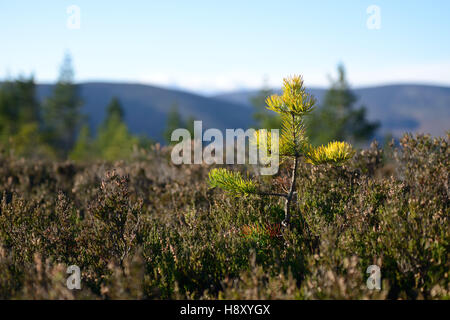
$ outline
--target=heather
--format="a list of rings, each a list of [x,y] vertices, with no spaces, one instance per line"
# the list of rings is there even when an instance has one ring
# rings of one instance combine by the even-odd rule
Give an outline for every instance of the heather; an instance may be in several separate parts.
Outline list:
[[[405,135],[398,144],[388,144],[382,147],[376,143],[357,151],[353,158],[340,167],[329,164],[313,165],[299,160],[296,195],[291,204],[290,226],[283,229],[284,207],[283,199],[253,195],[233,196],[208,184],[208,173],[217,166],[199,165],[174,165],[170,159],[170,147],[153,146],[134,150],[129,159],[120,161],[93,160],[76,162],[51,158],[22,158],[4,150],[0,157],[0,299],[325,299],[446,299],[450,298],[449,225],[449,136],[436,138],[425,135]],[[286,189],[291,162],[283,162],[276,176],[258,176],[252,166],[237,165],[232,169],[246,175],[274,191]],[[82,290],[69,290],[66,286],[66,267],[78,265],[82,273]],[[369,290],[366,286],[368,265],[377,265],[381,267],[382,290]]]

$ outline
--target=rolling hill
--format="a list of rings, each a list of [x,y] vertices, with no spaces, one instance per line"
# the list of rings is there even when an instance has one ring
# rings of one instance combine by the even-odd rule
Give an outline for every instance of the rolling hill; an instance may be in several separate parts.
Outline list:
[[[364,105],[367,109],[368,118],[372,120],[380,120],[381,127],[377,136],[382,136],[389,132],[395,136],[399,136],[405,132],[420,132],[429,133],[436,136],[445,134],[447,130],[450,130],[450,87],[423,85],[388,85],[384,86],[361,88],[353,89],[358,99],[357,106]],[[224,101],[245,105],[250,108],[249,99],[257,93],[257,91],[237,91],[218,95],[214,98]],[[313,88],[309,90],[318,100],[319,105],[324,96],[326,89]]]
[[[88,82],[79,84],[81,96],[84,102],[83,113],[87,115],[91,127],[95,128],[103,121],[107,104],[115,96],[119,98],[125,110],[125,119],[131,131],[137,134],[145,134],[157,140],[162,142],[162,133],[166,124],[167,115],[172,105],[176,103],[181,114],[185,119],[190,116],[203,121],[204,128],[214,127],[222,130],[226,128],[248,128],[252,123],[252,109],[248,99],[258,91],[239,91],[208,97],[179,90],[169,89],[148,85],[125,83]],[[425,132],[434,135],[444,135],[446,131],[450,129],[450,88],[446,87],[419,85],[388,85],[376,87],[360,88],[354,90],[359,99],[357,105],[366,105],[369,119],[381,121],[382,126],[377,136],[380,137],[389,132],[399,137],[404,131],[415,132]],[[52,89],[51,85],[41,84],[37,87],[38,97],[41,101],[50,94]],[[319,105],[326,89],[313,88],[309,91],[318,98]]]
[[[173,105],[177,104],[179,112],[185,119],[191,116],[199,120],[203,120],[203,128],[217,128],[222,130],[226,128],[246,128],[251,121],[251,109],[233,103],[177,90],[166,89],[148,85],[121,83],[93,83],[79,83],[80,94],[84,103],[82,112],[88,117],[91,128],[95,129],[104,119],[107,105],[114,96],[119,98],[125,111],[125,120],[131,131],[136,134],[145,134],[158,141],[163,141],[162,134],[165,128],[167,115]],[[37,85],[37,94],[40,101],[51,94],[52,85]]]

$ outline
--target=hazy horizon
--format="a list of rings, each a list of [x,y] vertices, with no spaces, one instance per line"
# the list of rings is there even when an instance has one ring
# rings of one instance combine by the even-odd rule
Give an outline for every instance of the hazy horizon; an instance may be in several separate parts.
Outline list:
[[[256,89],[261,87],[265,77],[270,87],[278,87],[283,77],[293,74],[303,74],[307,87],[328,87],[328,75],[334,75],[337,63],[343,63],[348,71],[348,78],[353,88],[394,84],[417,84],[450,86],[450,20],[446,17],[450,9],[450,2],[437,1],[431,6],[422,2],[362,1],[349,3],[296,1],[270,2],[266,1],[224,4],[199,1],[187,3],[179,2],[157,2],[133,1],[120,4],[103,1],[89,2],[85,0],[31,3],[20,0],[0,3],[0,35],[6,49],[0,52],[0,79],[33,73],[38,83],[53,83],[56,79],[63,56],[67,51],[72,54],[77,82],[127,82],[156,85],[209,95],[241,89]]]
[[[76,81],[75,84],[102,83],[111,84],[134,85],[139,85],[156,87],[169,90],[175,90],[208,97],[213,97],[217,95],[228,94],[240,92],[250,92],[260,90],[263,86],[263,82],[260,87],[243,87],[226,90],[210,91],[211,92],[197,91],[194,89],[180,87],[175,85],[174,86],[155,83],[132,81],[125,81],[110,79],[103,80],[101,79],[91,79],[93,80],[80,81]],[[372,88],[395,86],[416,86],[450,88],[450,84],[417,83],[397,82],[385,83],[370,85],[351,85],[353,90]],[[306,88],[317,90],[327,90],[330,86],[310,86]],[[36,82],[37,85],[54,85],[56,81],[46,81],[44,82]],[[280,90],[279,85],[278,87],[270,87],[271,90],[276,91]],[[4,80],[2,78],[0,82]]]

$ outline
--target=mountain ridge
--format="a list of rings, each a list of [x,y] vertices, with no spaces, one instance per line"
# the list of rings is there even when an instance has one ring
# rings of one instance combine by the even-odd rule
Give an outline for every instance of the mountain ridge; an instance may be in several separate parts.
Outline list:
[[[203,120],[203,128],[217,128],[223,130],[227,128],[249,128],[253,123],[251,105],[249,101],[250,97],[256,94],[259,90],[243,90],[208,96],[178,89],[163,88],[158,86],[139,83],[96,81],[78,83],[81,98],[85,103],[81,111],[87,115],[91,129],[96,129],[104,119],[107,105],[113,97],[118,97],[124,107],[125,115],[125,120],[131,131],[136,134],[145,134],[158,141],[163,141],[162,133],[165,128],[168,113],[173,105],[177,104],[181,116],[185,119],[191,116],[198,120]],[[450,87],[418,84],[395,84],[370,87],[360,87],[353,90],[358,98],[356,106],[364,105],[367,109],[367,115],[370,120],[379,120],[382,125],[377,136],[389,133],[399,136],[405,131],[429,133],[433,135],[444,135],[449,128],[450,118]],[[42,101],[51,94],[53,84],[37,84],[37,98]],[[327,89],[321,88],[310,88],[309,92],[316,96],[319,106]]]
[[[405,131],[429,133],[436,136],[445,134],[450,128],[450,87],[425,84],[391,84],[387,85],[361,87],[352,89],[358,99],[355,105],[356,107],[365,106],[367,110],[367,115],[370,120],[377,120],[381,122],[381,126],[379,131],[378,136],[390,133],[396,136],[400,136]],[[257,90],[245,90],[228,93],[220,94],[214,98],[221,100],[244,104],[248,107],[251,106],[249,99],[257,93]],[[318,99],[319,107],[327,89],[319,88],[311,88],[307,90]]]
[[[133,134],[145,134],[158,141],[163,141],[162,131],[164,131],[168,113],[174,104],[177,104],[180,115],[185,119],[192,116],[196,119],[203,121],[203,128],[217,128],[222,130],[228,128],[245,128],[251,121],[251,111],[233,103],[219,100],[180,90],[174,90],[142,84],[98,82],[77,83],[80,95],[84,103],[81,111],[88,117],[90,127],[95,130],[102,122],[106,114],[106,108],[112,97],[118,97],[125,111],[125,121]],[[45,84],[38,84],[37,89],[38,100],[42,101],[51,94],[53,85]]]

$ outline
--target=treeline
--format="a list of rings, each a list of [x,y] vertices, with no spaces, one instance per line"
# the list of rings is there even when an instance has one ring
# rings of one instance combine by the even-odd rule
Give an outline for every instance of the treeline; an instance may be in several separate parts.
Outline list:
[[[30,158],[45,158],[68,159],[79,161],[88,161],[98,159],[111,161],[129,158],[135,148],[147,148],[153,141],[147,137],[133,135],[129,130],[124,120],[124,111],[119,100],[113,97],[109,104],[104,121],[93,134],[87,124],[87,116],[82,114],[83,101],[80,96],[78,87],[74,82],[74,73],[70,56],[66,55],[62,64],[59,76],[50,96],[40,103],[36,95],[36,85],[33,77],[27,78],[22,77],[0,83],[0,151],[7,152],[12,155]],[[373,137],[380,123],[367,121],[365,106],[356,107],[357,98],[351,90],[346,79],[344,67],[339,65],[337,78],[332,80],[331,85],[317,111],[306,118],[306,127],[311,143],[316,146],[329,141],[340,140],[348,141],[357,146],[365,146]],[[254,128],[281,129],[281,120],[278,115],[267,110],[265,100],[274,92],[266,87],[251,99],[254,109]],[[193,134],[193,117],[184,120],[179,112],[177,103],[173,102],[168,113],[166,128],[162,134],[166,143],[171,145],[171,132],[178,128],[186,128]]]
[[[358,98],[352,90],[347,80],[344,66],[340,63],[337,68],[337,75],[336,79],[330,78],[330,86],[322,100],[318,106],[316,111],[306,116],[304,129],[307,133],[310,142],[313,146],[317,146],[325,144],[331,141],[347,141],[358,147],[367,147],[375,136],[377,130],[380,126],[380,122],[367,120],[366,106],[357,106]],[[282,124],[281,117],[273,111],[266,110],[266,99],[276,92],[270,89],[266,82],[256,95],[250,97],[250,102],[253,107],[253,123],[250,125],[256,129],[282,129]],[[173,144],[170,139],[172,131],[178,128],[187,128],[193,136],[193,125],[194,117],[189,117],[186,122],[182,118],[178,110],[178,106],[175,102],[171,108],[168,115],[166,129],[163,134],[165,141],[169,144]],[[385,143],[389,143],[393,137],[389,134],[384,137]]]
[[[148,146],[151,142],[149,138],[132,135],[124,121],[124,111],[118,99],[114,97],[107,108],[106,117],[94,136],[90,132],[86,115],[82,115],[83,102],[79,94],[79,88],[74,82],[74,74],[70,56],[66,55],[60,70],[59,77],[50,96],[40,103],[36,95],[36,85],[33,75],[29,78],[20,77],[14,80],[7,80],[0,85],[0,145],[4,152],[29,158],[46,157],[61,159],[68,159],[83,161],[97,159],[112,160],[129,158],[134,148]]]

